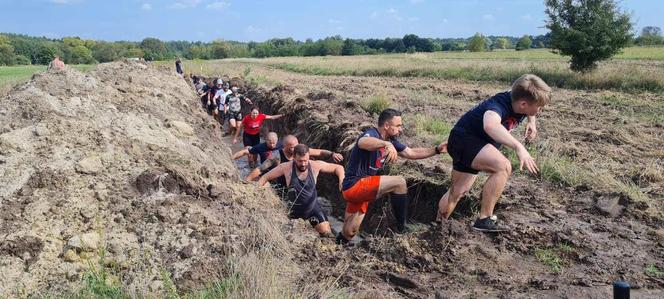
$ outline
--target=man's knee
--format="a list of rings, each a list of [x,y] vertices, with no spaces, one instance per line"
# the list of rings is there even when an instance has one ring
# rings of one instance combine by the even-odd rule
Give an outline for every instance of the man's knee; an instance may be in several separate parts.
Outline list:
[[[403,194],[407,193],[407,184],[405,178],[401,176],[397,176],[395,180],[394,192],[398,194]]]
[[[501,163],[501,166],[499,170],[508,176],[511,176],[512,172],[512,167],[511,163],[508,159],[504,159]]]
[[[450,192],[448,200],[451,202],[457,203],[469,190],[469,188],[461,187],[455,187],[453,184],[450,188]]]

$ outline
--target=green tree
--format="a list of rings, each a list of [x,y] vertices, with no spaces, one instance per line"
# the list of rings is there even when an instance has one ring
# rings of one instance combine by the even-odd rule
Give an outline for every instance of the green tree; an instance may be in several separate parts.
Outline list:
[[[94,63],[96,62],[92,55],[92,51],[86,47],[82,44],[72,48],[71,53],[71,59],[68,63],[77,64],[89,64]]]
[[[52,61],[56,54],[58,54],[57,48],[53,44],[49,43],[42,43],[39,47],[39,48],[36,54],[36,60],[38,64],[47,65]]]
[[[532,40],[529,35],[525,35],[519,39],[515,47],[517,51],[530,49],[532,45]]]
[[[167,50],[164,43],[160,40],[155,38],[144,38],[140,44],[140,48],[141,48],[144,54],[144,58],[149,61],[158,60],[163,60],[167,55]]]
[[[214,40],[216,41],[213,41],[210,47],[210,54],[212,59],[221,59],[230,57],[230,54],[231,50],[229,45],[225,42],[218,40]]]
[[[99,42],[94,45],[92,52],[94,59],[102,63],[109,62],[117,60],[120,56],[120,48],[115,46],[113,43],[103,42]]]
[[[503,37],[499,37],[501,38],[497,38],[494,43],[494,48],[497,49],[507,49],[512,48],[511,42],[507,38]]]
[[[15,63],[14,54],[14,48],[8,43],[0,43],[0,65],[12,65]]]
[[[472,52],[476,52],[485,51],[487,46],[486,38],[481,34],[480,33],[476,33],[473,37],[471,37],[469,42],[468,45],[468,50]]]
[[[192,45],[185,54],[185,57],[189,59],[209,59],[210,55],[210,52],[208,47],[204,45]]]
[[[31,64],[31,60],[27,57],[23,55],[15,55],[14,60],[16,64],[21,65],[29,65]]]
[[[344,42],[341,52],[341,55],[359,55],[363,54],[364,50],[362,46],[356,43],[352,40],[347,38]]]
[[[640,36],[636,40],[637,45],[657,45],[664,44],[664,39],[662,36],[662,31],[660,27],[652,26],[647,26],[642,29]]]
[[[550,47],[562,55],[571,56],[570,66],[572,70],[584,72],[593,70],[597,66],[597,62],[608,59],[621,51],[621,49],[629,44],[633,37],[631,32],[632,26],[629,14],[618,9],[617,3],[613,0],[546,0],[546,13],[549,17],[546,26],[550,31],[551,35]]]

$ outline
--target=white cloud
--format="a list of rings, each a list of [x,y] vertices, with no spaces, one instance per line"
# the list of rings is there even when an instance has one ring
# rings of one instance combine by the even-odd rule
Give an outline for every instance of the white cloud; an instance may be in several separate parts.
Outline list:
[[[415,4],[417,4],[422,2],[425,0],[410,0],[410,3]]]
[[[328,19],[328,23],[333,24],[340,24],[341,22],[340,20],[334,19]]]
[[[201,1],[202,0],[181,0],[178,2],[176,2],[168,6],[168,8],[173,9],[182,9],[193,8],[197,6]]]
[[[151,4],[147,3],[144,3],[141,7],[142,10],[151,10],[152,8]]]
[[[223,1],[217,1],[207,5],[206,8],[211,9],[222,10],[230,6],[230,3]]]
[[[418,17],[410,17],[409,16],[408,21],[413,22],[417,22],[421,19]]]
[[[533,19],[532,15],[528,14],[521,16],[521,19],[527,21],[529,21]]]
[[[371,13],[370,16],[371,19],[375,19],[377,18],[379,13],[376,11],[375,11]]]
[[[447,19],[442,19],[442,23],[446,24],[447,23],[450,21]]]
[[[393,8],[389,8],[387,11],[387,13],[392,14],[396,14],[397,12],[397,10]]]
[[[64,4],[64,5],[77,3],[82,1],[80,0],[49,0],[49,2],[56,4]]]
[[[486,14],[482,16],[483,19],[488,21],[492,21],[496,19],[495,18],[492,14]]]

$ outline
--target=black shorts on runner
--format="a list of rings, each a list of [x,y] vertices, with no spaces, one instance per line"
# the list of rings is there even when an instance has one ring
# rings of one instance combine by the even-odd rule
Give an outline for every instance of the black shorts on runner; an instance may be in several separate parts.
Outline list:
[[[289,213],[289,218],[294,219],[303,219],[308,221],[312,227],[314,227],[323,222],[329,221],[328,220],[323,211],[319,203],[317,201],[313,209],[307,212],[303,213],[294,209]]]
[[[453,129],[450,133],[448,140],[448,152],[453,160],[453,169],[460,172],[474,174],[478,174],[479,171],[471,167],[473,161],[477,155],[485,145],[492,143],[483,138],[466,133],[459,130]]]
[[[241,112],[236,112],[228,111],[226,115],[227,120],[234,119],[237,121],[242,121]]]
[[[260,134],[253,135],[249,134],[243,132],[243,144],[245,147],[248,146],[252,146],[252,147],[259,144],[260,142]]]

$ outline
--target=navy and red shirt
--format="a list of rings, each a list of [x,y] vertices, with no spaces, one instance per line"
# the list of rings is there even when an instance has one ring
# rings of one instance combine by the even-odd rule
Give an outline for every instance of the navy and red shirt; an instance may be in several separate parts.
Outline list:
[[[501,124],[509,131],[513,130],[527,116],[524,114],[519,114],[514,112],[512,105],[511,92],[503,92],[497,94],[490,98],[482,102],[463,115],[452,129],[463,134],[468,134],[485,139],[488,142],[499,148],[501,144],[494,140],[485,132],[483,120],[485,112],[490,110],[496,112],[501,118]]]
[[[379,170],[383,168],[383,164],[385,159],[385,149],[381,148],[375,151],[369,151],[362,149],[358,146],[359,139],[363,137],[374,137],[382,140],[381,136],[376,128],[371,128],[364,132],[357,140],[350,154],[349,160],[345,170],[345,176],[342,187],[344,191],[350,188],[359,180],[364,177],[376,175]],[[389,140],[398,152],[405,150],[407,146],[401,143],[394,137]]]
[[[261,157],[260,158],[262,164],[265,160],[272,158],[274,156],[279,155],[279,150],[283,149],[283,144],[281,140],[276,143],[275,148],[271,149],[267,146],[267,143],[261,143],[248,149],[249,153],[253,154],[257,154]]]

